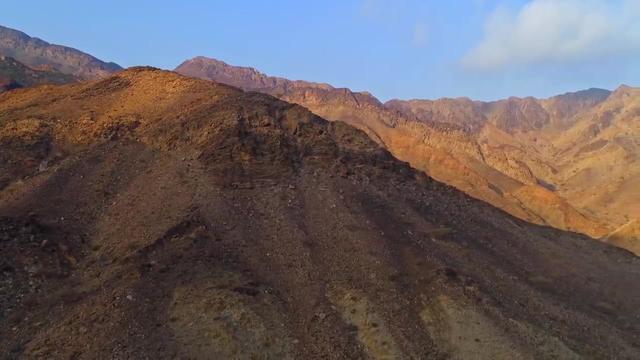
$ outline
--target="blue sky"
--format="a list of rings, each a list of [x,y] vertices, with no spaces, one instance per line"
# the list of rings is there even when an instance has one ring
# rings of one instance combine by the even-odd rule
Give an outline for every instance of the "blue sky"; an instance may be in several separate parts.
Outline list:
[[[62,0],[53,1],[3,0],[0,24],[17,29],[50,42],[74,47],[105,60],[116,62],[123,66],[146,65],[172,69],[184,60],[199,55],[213,57],[235,65],[251,66],[271,75],[322,82],[371,92],[382,100],[394,98],[431,98],[464,96],[484,100],[527,95],[542,97],[592,87],[614,88],[621,84],[640,85],[640,0],[350,0],[303,1],[295,0],[247,1],[94,1]]]

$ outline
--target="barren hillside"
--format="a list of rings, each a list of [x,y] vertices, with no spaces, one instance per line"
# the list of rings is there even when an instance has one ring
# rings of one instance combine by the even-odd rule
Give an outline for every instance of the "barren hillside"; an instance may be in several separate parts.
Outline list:
[[[268,358],[273,359],[434,358],[530,359],[604,358],[637,359],[640,355],[640,260],[630,253],[577,234],[529,224],[428,177],[396,159],[360,131],[342,122],[328,122],[303,108],[263,95],[148,68],[134,68],[103,80],[70,85],[17,90],[0,94],[0,253],[0,349],[3,358]]]

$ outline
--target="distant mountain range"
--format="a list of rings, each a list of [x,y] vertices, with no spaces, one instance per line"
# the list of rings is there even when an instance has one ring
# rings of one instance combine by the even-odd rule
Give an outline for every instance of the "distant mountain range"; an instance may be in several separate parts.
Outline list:
[[[104,62],[90,55],[75,49],[68,47],[49,43],[40,39],[31,37],[24,33],[7,27],[0,26],[0,54],[6,57],[10,57],[28,67],[36,70],[40,69],[51,70],[66,74],[71,75],[79,79],[94,79],[106,76],[122,69],[119,65],[111,62]]]

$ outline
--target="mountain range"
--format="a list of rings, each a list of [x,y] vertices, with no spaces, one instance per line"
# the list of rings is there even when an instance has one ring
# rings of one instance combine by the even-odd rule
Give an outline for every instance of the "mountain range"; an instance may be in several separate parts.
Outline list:
[[[175,71],[184,75],[221,82],[247,90],[264,92],[290,102],[300,104],[326,119],[344,121],[359,128],[400,159],[436,178],[525,220],[602,238],[619,227],[640,217],[640,192],[635,184],[640,182],[639,148],[640,128],[637,121],[639,90],[624,86],[613,92],[595,89],[561,95],[546,99],[514,98],[493,102],[473,101],[467,98],[431,100],[393,100],[383,104],[369,93],[334,88],[329,85],[271,77],[251,68],[235,67],[214,59],[196,57],[178,66]],[[624,245],[634,251],[639,249]]]
[[[380,102],[371,94],[305,81],[293,81],[202,57],[188,60],[173,71],[140,66],[123,70],[74,49],[49,44],[7,28],[0,35],[4,59],[14,69],[0,98],[0,357],[10,359],[182,358],[206,359],[637,359],[640,355],[640,272],[638,211],[638,89],[623,86],[614,91],[594,89],[543,99],[517,98],[485,103],[463,98]]]
[[[120,66],[112,62],[104,62],[90,55],[69,47],[52,44],[37,38],[31,37],[24,33],[7,27],[0,26],[0,54],[13,59],[26,66],[35,69],[54,70],[61,73],[71,75],[80,79],[94,79],[102,77],[123,69]]]
[[[150,68],[133,68],[101,80],[56,87],[39,87],[6,93],[0,97],[0,144],[5,185],[0,194],[0,250],[3,254],[3,291],[0,295],[0,347],[24,358],[329,358],[634,358],[639,350],[638,336],[640,257],[583,236],[525,222],[435,180],[396,159],[363,132],[342,122],[328,122],[302,107],[265,95]]]
[[[623,86],[613,92],[601,89],[592,89],[556,96],[548,99],[514,98],[491,102],[482,102],[464,98],[429,100],[392,100],[383,104],[370,93],[335,88],[328,84],[290,80],[266,75],[252,68],[231,66],[221,61],[204,57],[196,57],[181,64],[174,70],[182,74],[232,85],[247,90],[263,92],[303,106],[326,119],[344,121],[359,128],[399,158],[435,178],[530,222],[582,233],[619,245],[638,253],[639,234],[629,233],[625,239],[610,235],[640,218],[640,192],[635,185],[640,179],[640,169],[638,165],[638,127],[634,115],[637,111],[637,89]],[[0,91],[39,84],[58,84],[106,76],[123,68],[113,63],[107,63],[75,49],[51,44],[18,31],[0,26]]]

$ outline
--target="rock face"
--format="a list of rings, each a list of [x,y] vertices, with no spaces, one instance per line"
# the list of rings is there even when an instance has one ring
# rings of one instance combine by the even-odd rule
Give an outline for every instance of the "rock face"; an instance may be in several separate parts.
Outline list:
[[[43,66],[48,67],[61,73],[84,79],[94,79],[106,76],[122,69],[120,66],[114,63],[106,63],[92,56],[75,49],[59,45],[50,44],[37,38],[33,38],[22,32],[12,29],[6,27],[0,26],[0,55],[8,56],[29,67],[37,69]]]
[[[271,78],[253,69],[234,67],[216,60],[200,57],[185,62],[176,68],[177,72],[186,75],[221,82],[251,90],[264,92],[303,106],[326,119],[344,121],[363,130],[374,140],[388,149],[394,156],[409,163],[414,167],[473,196],[505,210],[521,219],[562,229],[584,233],[594,237],[601,237],[611,230],[608,225],[583,209],[579,210],[556,192],[546,174],[555,172],[554,163],[542,156],[534,141],[523,141],[520,134],[529,134],[557,122],[544,108],[552,106],[532,98],[521,99],[513,98],[492,103],[475,102],[464,98],[458,99],[393,101],[383,104],[369,93],[355,93],[345,89],[337,89],[327,85]],[[572,96],[581,99],[584,108],[598,100],[584,100],[588,95],[565,95],[555,101],[564,104]],[[569,112],[575,108],[559,107],[562,111]],[[594,98],[600,99],[603,95],[598,91]]]
[[[577,234],[529,224],[432,179],[395,158],[361,131],[342,122],[328,122],[301,107],[265,95],[148,68],[134,68],[102,80],[49,88],[35,87],[0,95],[0,245],[2,278],[0,296],[0,351],[3,358],[202,358],[345,359],[476,358],[489,359],[604,358],[637,359],[640,355],[640,259],[630,253]],[[383,118],[390,128],[394,118]]]
[[[73,76],[64,74],[54,70],[39,70],[30,68],[12,58],[0,55],[0,92],[10,90],[17,88],[27,87],[44,84],[64,84],[73,82],[79,80]]]

